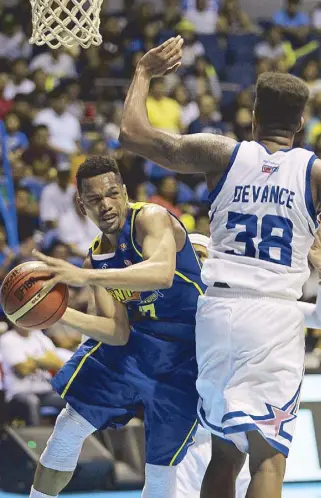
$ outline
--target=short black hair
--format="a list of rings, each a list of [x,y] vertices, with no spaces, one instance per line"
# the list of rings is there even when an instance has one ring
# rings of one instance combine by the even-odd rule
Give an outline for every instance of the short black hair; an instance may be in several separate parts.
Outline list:
[[[59,86],[55,88],[49,93],[49,98],[52,99],[58,99],[62,97],[67,95],[66,90],[61,86]]]
[[[106,156],[105,157],[99,156],[94,156],[87,159],[82,163],[78,169],[76,176],[78,192],[81,193],[82,191],[82,180],[89,178],[112,172],[118,177],[121,184],[123,183],[123,181],[118,168],[117,162],[113,158]]]
[[[259,76],[256,87],[255,116],[260,127],[266,133],[275,135],[286,136],[295,134],[300,124],[300,121],[309,98],[309,89],[303,80],[292,75],[275,72],[266,72]]]
[[[39,125],[35,125],[32,130],[32,136],[34,136],[38,131],[43,130],[47,130],[48,132],[48,126],[44,124],[37,124]]]

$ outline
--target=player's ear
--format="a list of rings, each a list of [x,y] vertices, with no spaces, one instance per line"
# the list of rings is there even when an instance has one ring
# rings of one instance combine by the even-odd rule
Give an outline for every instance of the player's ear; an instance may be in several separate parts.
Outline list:
[[[298,133],[303,129],[305,121],[304,118],[305,117],[301,117],[300,123],[296,132],[297,133]]]
[[[123,186],[124,197],[125,196],[127,202],[129,201],[128,196],[127,188],[125,184]]]
[[[80,211],[82,215],[86,216],[87,215],[86,210],[83,203],[82,199],[78,196],[77,195],[76,200],[77,206]]]

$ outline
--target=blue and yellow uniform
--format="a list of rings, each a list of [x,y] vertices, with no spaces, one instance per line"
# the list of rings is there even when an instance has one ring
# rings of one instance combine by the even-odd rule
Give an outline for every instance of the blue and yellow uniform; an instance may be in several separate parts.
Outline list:
[[[175,275],[173,285],[170,289],[142,292],[108,289],[115,299],[126,304],[131,328],[130,338],[126,346],[117,347],[99,343],[91,339],[85,342],[54,378],[53,386],[70,405],[97,429],[122,427],[134,416],[139,407],[144,406],[146,442],[146,463],[158,465],[176,465],[183,459],[197,426],[197,394],[195,384],[197,376],[197,367],[195,355],[195,318],[198,296],[205,290],[200,277],[200,263],[187,236],[182,250],[177,254]],[[94,241],[89,251],[92,266],[97,269],[122,268],[142,261],[142,250],[136,241],[135,226],[136,217],[144,204],[131,204],[115,253],[101,254],[100,237]]]

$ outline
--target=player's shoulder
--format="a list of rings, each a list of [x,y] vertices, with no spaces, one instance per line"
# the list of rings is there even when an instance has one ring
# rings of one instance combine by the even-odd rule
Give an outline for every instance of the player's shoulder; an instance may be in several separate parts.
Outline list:
[[[165,208],[156,204],[148,203],[142,205],[136,217],[135,223],[136,229],[140,229],[144,230],[152,228],[161,225],[168,224],[170,221],[170,215],[169,211]]]

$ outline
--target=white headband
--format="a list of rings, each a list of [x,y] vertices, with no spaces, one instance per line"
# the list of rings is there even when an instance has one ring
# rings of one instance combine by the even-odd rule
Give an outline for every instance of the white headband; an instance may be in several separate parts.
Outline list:
[[[208,248],[209,243],[210,241],[209,237],[206,236],[201,234],[195,233],[191,234],[189,234],[189,238],[192,244],[196,244],[206,248]]]

